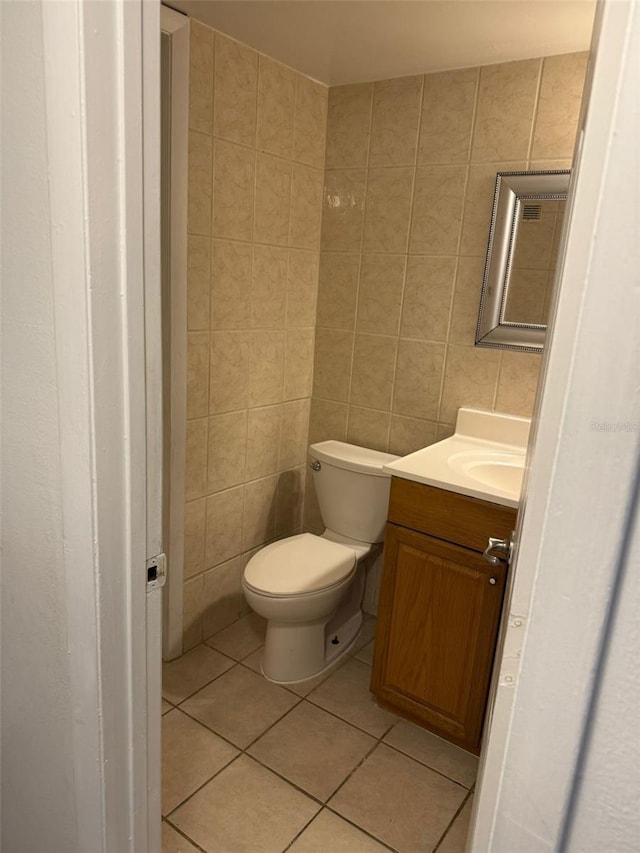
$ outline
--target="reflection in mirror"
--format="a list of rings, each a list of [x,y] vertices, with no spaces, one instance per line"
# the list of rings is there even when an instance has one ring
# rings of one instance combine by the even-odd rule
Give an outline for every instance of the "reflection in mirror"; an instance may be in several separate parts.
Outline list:
[[[476,337],[476,345],[533,351],[540,351],[543,346],[560,245],[570,171],[498,173]]]
[[[526,201],[520,205],[516,244],[511,267],[503,315],[504,322],[546,325],[559,247],[559,242],[566,204],[565,200],[546,199],[538,201]]]

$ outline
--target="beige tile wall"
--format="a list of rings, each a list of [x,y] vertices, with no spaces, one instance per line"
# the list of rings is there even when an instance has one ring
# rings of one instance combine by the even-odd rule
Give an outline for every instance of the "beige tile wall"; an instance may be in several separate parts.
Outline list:
[[[301,530],[306,450],[311,389],[319,256],[327,102],[327,89],[267,57],[192,20],[191,45],[188,239],[188,400],[184,594],[184,650],[230,623],[246,610],[240,587],[241,572],[251,551],[269,540]]]
[[[451,434],[458,407],[468,405],[526,415],[531,413],[539,369],[539,355],[473,347],[496,171],[565,168],[570,166],[588,54],[581,53],[413,77],[330,88],[329,101],[313,392],[309,440],[340,439],[403,455]],[[311,530],[322,526],[310,489],[304,519]]]

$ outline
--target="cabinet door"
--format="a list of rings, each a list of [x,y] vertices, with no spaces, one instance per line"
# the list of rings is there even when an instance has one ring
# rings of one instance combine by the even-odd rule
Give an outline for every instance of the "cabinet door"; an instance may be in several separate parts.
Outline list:
[[[388,523],[385,544],[385,559],[380,595],[376,649],[371,687],[380,702],[463,747],[478,752],[506,575],[506,566],[489,567],[479,553]]]

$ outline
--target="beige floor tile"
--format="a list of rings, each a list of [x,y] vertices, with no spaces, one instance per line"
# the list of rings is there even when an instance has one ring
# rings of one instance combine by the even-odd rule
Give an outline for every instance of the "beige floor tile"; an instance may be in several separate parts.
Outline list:
[[[402,853],[419,853],[432,850],[441,837],[466,795],[465,789],[416,762],[384,745],[379,745],[330,801],[330,807],[380,840]]]
[[[366,664],[371,665],[373,661],[374,646],[375,642],[373,639],[369,643],[355,653],[354,656],[357,660],[361,661]]]
[[[176,709],[163,716],[162,725],[162,813],[167,814],[176,808],[179,804],[238,754],[235,749],[211,732]]]
[[[304,701],[295,708],[253,745],[249,751],[251,755],[270,768],[310,794],[324,801],[331,796],[348,775],[375,745],[374,739],[328,713]]]
[[[163,695],[170,703],[177,704],[231,667],[233,663],[230,659],[203,645],[199,645],[176,660],[163,664]]]
[[[351,658],[308,696],[309,701],[339,716],[367,732],[375,737],[381,737],[397,719],[394,715],[379,708],[376,704],[374,696],[369,692],[370,667],[358,660]]]
[[[164,699],[162,699],[161,708],[161,714],[163,715],[169,711],[173,708],[173,705]]]
[[[402,752],[468,788],[472,786],[476,778],[478,765],[478,757],[440,738],[428,731],[405,721],[401,721],[385,736],[384,741]]]
[[[240,665],[236,666],[193,696],[182,706],[186,712],[241,748],[245,748],[296,704],[297,700],[292,693],[269,682],[263,677]]]
[[[466,843],[468,835],[473,804],[473,796],[470,796],[462,810],[453,823],[447,832],[442,843],[438,848],[438,853],[465,853],[466,849]]]
[[[198,853],[197,849],[173,828],[167,823],[163,821],[162,828],[162,853]]]
[[[242,660],[242,664],[248,667],[261,675],[261,664],[263,652],[263,646],[261,646]]]
[[[382,845],[341,818],[326,809],[321,812],[303,832],[289,849],[289,853],[383,853],[389,849]]]
[[[327,670],[316,676],[303,681],[287,685],[287,688],[299,696],[306,697],[320,685],[326,681],[329,677],[343,666],[349,658],[348,655],[339,660]]]
[[[318,804],[246,756],[241,756],[172,815],[172,822],[204,849],[213,853],[281,853],[319,809]]]
[[[252,612],[243,617],[231,625],[207,640],[207,645],[236,660],[241,660],[263,645],[266,627],[266,620]]]

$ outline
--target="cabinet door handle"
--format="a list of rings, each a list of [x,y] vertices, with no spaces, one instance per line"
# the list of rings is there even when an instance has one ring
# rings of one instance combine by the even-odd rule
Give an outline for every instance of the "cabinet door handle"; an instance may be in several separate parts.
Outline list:
[[[502,559],[509,561],[511,553],[512,543],[512,539],[501,539],[490,537],[488,541],[488,545],[483,554],[484,559],[491,565],[495,566],[499,565]],[[496,556],[490,552],[496,551],[500,556]]]

